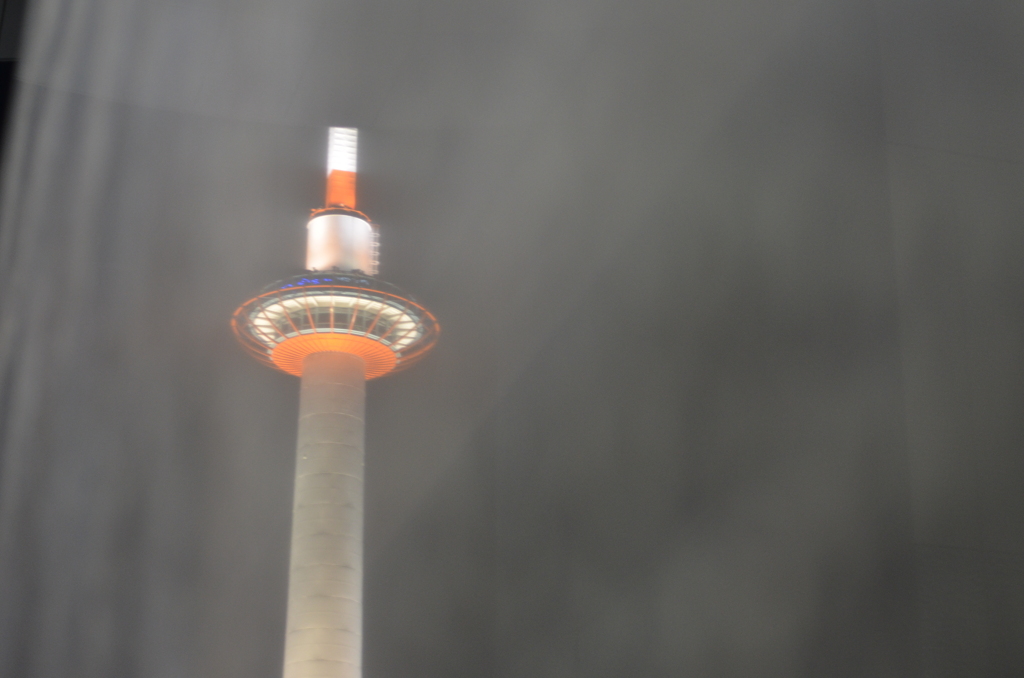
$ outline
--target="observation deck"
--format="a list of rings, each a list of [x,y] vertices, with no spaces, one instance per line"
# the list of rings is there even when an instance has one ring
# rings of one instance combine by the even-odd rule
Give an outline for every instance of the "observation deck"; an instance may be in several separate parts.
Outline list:
[[[351,353],[363,357],[366,380],[408,368],[436,344],[440,329],[434,316],[410,296],[391,284],[356,271],[309,271],[274,283],[238,308],[232,318],[232,327],[241,344],[262,362],[293,375],[301,376],[303,360],[309,354],[328,351]]]

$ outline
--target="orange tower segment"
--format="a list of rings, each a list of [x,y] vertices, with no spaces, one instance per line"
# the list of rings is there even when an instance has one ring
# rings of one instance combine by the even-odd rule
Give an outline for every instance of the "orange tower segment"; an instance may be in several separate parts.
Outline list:
[[[328,176],[325,204],[329,207],[356,207],[356,173],[337,170],[331,170]]]

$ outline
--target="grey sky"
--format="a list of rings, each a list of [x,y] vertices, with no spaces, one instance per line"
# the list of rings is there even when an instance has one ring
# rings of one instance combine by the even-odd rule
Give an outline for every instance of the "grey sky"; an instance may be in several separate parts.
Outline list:
[[[424,300],[445,329],[436,352],[413,370],[369,385],[366,677],[1005,676],[1024,670],[1022,350],[1024,262],[1022,11],[1015,3],[946,1],[534,2],[36,0],[24,47],[18,108],[5,159],[0,243],[0,676],[272,678],[280,668],[297,382],[248,360],[229,333],[230,312],[267,283],[301,268],[305,217],[321,200],[324,126],[355,125],[361,129],[360,205],[382,226],[381,275]]]

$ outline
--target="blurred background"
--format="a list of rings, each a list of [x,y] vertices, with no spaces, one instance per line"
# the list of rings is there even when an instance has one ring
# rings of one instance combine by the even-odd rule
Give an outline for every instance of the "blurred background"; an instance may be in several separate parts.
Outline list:
[[[321,204],[326,125],[361,128],[360,206],[382,225],[382,276],[413,293],[438,315],[444,330],[438,349],[414,370],[369,384],[366,678],[878,677],[1024,676],[1024,5],[1014,0],[590,0],[28,0],[5,0],[0,17],[0,73],[8,99],[0,210],[0,675],[21,678],[271,678],[280,675],[298,381],[249,360],[229,333],[230,312],[266,284],[302,268],[307,210]]]

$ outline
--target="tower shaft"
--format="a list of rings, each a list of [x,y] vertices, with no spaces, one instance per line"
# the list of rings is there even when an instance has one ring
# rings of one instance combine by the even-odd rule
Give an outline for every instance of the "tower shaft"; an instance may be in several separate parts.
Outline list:
[[[307,226],[307,272],[277,281],[235,310],[231,324],[241,344],[260,360],[301,379],[283,678],[361,678],[364,503],[364,434],[365,380],[407,368],[433,347],[440,329],[430,311],[393,285],[377,279],[377,227],[355,207],[357,129],[332,127],[328,132],[327,205],[313,212]]]
[[[365,385],[363,358],[349,353],[323,352],[305,356],[302,370],[285,649],[284,678],[361,678],[364,469],[364,423]]]

